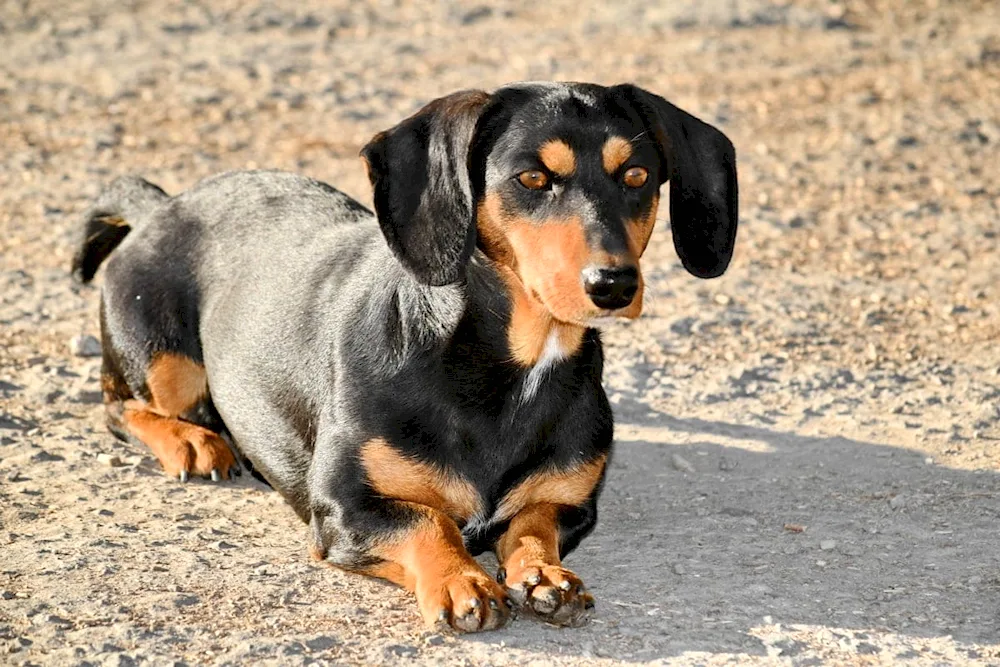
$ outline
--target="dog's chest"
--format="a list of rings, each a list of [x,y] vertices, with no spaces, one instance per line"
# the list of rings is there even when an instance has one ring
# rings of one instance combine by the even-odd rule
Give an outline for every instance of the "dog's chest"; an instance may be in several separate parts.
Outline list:
[[[514,484],[504,486],[497,483],[504,477],[498,469],[495,475],[483,475],[481,470],[476,484],[468,477],[456,471],[439,471],[432,477],[424,477],[423,488],[432,492],[422,494],[424,501],[436,506],[457,522],[467,537],[488,533],[493,526],[504,524],[529,507],[540,504],[579,506],[587,501],[602,476],[607,455],[600,454],[591,459],[562,466],[547,462],[537,467]],[[495,482],[483,484],[486,479]]]
[[[378,416],[369,429],[382,434],[377,444],[366,443],[361,454],[369,481],[380,495],[435,508],[456,521],[467,538],[486,535],[500,529],[523,509],[541,503],[575,507],[586,503],[600,479],[611,438],[611,416],[600,386],[600,348],[595,340],[571,359],[554,335],[548,338],[534,367],[527,372],[512,374],[501,365],[494,369],[470,362],[476,349],[471,346],[456,350],[436,372],[424,366],[398,376],[368,414]]]
[[[523,456],[529,450],[524,444],[525,433],[505,446],[500,439],[505,434],[501,431],[493,433],[497,440],[491,443],[476,443],[470,448],[481,453],[472,460],[432,461],[411,456],[382,438],[370,440],[362,447],[361,457],[369,483],[382,496],[431,507],[446,514],[462,527],[466,535],[485,533],[493,526],[507,522],[527,507],[542,503],[579,507],[589,498],[603,471],[606,454],[601,452],[559,464],[558,443],[548,443],[549,447],[531,448],[535,455]],[[506,461],[496,450],[508,453],[521,450],[522,456]],[[485,455],[492,447],[494,456]]]

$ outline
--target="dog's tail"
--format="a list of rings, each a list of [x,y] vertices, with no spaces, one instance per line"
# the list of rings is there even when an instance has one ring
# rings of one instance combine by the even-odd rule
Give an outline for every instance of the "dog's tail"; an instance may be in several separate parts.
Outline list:
[[[159,187],[141,178],[134,176],[124,176],[118,178],[107,187],[84,215],[84,225],[82,241],[72,261],[72,273],[77,280],[86,284],[92,279],[101,264],[133,229],[143,224],[151,211],[168,199],[168,195]]]

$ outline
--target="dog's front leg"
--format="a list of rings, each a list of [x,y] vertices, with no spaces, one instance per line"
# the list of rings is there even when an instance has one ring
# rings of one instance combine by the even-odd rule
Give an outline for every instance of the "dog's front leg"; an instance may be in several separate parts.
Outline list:
[[[443,511],[420,503],[388,497],[357,481],[365,478],[347,465],[329,471],[329,476],[313,472],[311,506],[312,553],[315,558],[347,570],[387,579],[415,593],[421,614],[428,625],[449,625],[463,633],[494,629],[504,625],[510,616],[510,601],[504,590],[467,552],[458,525]]]
[[[580,528],[566,524],[566,518],[578,513],[572,508],[550,503],[538,503],[527,506],[511,519],[508,530],[498,539],[494,549],[501,565],[498,578],[506,587],[509,594],[523,610],[533,613],[545,621],[561,625],[578,625],[584,622],[595,603],[577,575],[562,566],[560,554],[560,533]]]

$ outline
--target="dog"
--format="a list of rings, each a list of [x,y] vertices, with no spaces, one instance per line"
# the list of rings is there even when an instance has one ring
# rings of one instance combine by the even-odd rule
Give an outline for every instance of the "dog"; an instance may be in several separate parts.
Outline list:
[[[468,90],[440,98],[370,141],[360,152],[373,188],[375,213],[323,182],[276,171],[225,172],[173,197],[139,177],[120,177],[85,214],[83,241],[72,262],[75,277],[87,283],[107,258],[101,301],[102,390],[110,432],[150,448],[167,474],[186,482],[191,474],[220,481],[246,467],[279,492],[307,526],[309,549],[314,558],[349,571],[386,579],[413,591],[425,622],[466,632],[499,628],[519,611],[557,625],[579,625],[592,613],[593,596],[562,560],[593,528],[613,440],[613,413],[602,387],[602,347],[597,326],[611,318],[638,318],[645,287],[639,265],[656,220],[660,186],[668,181],[673,242],[683,266],[696,277],[712,278],[725,272],[734,250],[738,217],[735,149],[726,135],[654,94],[632,85],[602,86],[578,83],[520,83],[491,92]],[[494,578],[472,557],[493,551],[500,565]]]

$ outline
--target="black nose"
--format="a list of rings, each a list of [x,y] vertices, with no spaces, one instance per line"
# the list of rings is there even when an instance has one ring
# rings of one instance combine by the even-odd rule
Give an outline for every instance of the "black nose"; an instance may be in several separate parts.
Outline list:
[[[638,289],[639,279],[638,270],[634,267],[601,268],[592,266],[584,269],[582,275],[585,290],[594,304],[603,309],[618,309],[630,305]]]

